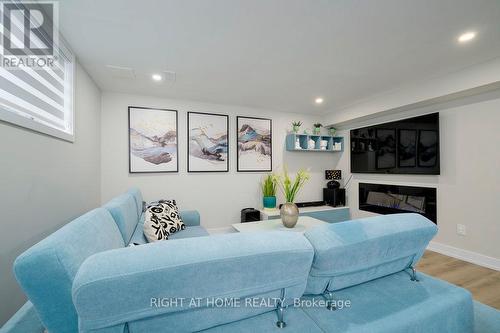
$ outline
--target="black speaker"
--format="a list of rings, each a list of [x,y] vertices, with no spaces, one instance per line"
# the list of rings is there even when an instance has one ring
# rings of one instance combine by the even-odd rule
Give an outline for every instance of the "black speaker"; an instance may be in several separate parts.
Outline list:
[[[246,208],[241,210],[241,223],[247,222],[260,221],[260,211],[253,208]]]
[[[328,188],[324,188],[323,191],[323,198],[327,205],[329,205],[335,207],[341,206],[345,206],[345,189],[341,188],[334,188],[332,189]]]

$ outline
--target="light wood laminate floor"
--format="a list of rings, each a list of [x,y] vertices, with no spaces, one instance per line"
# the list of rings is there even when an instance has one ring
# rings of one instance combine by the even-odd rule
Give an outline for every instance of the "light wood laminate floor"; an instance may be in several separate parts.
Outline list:
[[[500,310],[500,272],[457,259],[431,251],[426,251],[423,257],[417,266],[417,270],[427,274],[449,282],[469,290],[472,294],[474,299]]]

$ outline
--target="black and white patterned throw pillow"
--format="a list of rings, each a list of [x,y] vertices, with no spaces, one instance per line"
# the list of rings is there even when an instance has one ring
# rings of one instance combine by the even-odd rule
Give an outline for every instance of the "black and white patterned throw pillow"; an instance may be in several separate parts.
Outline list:
[[[161,200],[156,202],[150,203],[147,207],[145,214],[144,229],[144,233],[149,242],[153,242],[161,240],[167,240],[171,234],[185,229],[185,226],[179,214],[179,211],[177,206],[175,200]]]

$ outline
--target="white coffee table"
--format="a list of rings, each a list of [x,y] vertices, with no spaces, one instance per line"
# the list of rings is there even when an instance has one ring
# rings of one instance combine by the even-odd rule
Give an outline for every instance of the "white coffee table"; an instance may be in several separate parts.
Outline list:
[[[239,232],[248,232],[271,231],[287,231],[298,232],[303,233],[309,229],[316,226],[321,225],[327,224],[328,223],[308,216],[299,216],[298,222],[294,228],[286,228],[282,223],[281,219],[277,219],[260,221],[252,222],[240,223],[232,224],[232,227]]]

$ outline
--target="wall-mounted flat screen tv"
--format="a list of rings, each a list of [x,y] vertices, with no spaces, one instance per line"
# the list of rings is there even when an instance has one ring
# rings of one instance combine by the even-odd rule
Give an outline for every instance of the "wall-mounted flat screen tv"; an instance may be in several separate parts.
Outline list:
[[[439,126],[439,112],[427,115],[356,129],[350,130],[351,160],[351,173],[380,173],[403,174],[423,174],[440,175]]]

